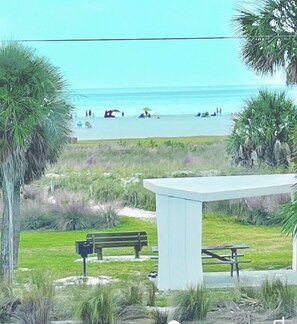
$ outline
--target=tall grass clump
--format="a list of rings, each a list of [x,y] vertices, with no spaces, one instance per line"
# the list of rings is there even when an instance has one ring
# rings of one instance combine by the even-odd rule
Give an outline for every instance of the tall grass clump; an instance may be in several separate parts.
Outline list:
[[[86,295],[81,298],[81,301],[78,305],[75,312],[76,316],[81,319],[84,324],[112,324],[116,323],[116,314],[113,299],[112,293],[109,287],[105,287],[99,284],[92,288]]]
[[[122,308],[133,305],[143,305],[143,297],[144,293],[143,289],[139,283],[130,283],[124,288],[123,288],[117,298],[117,305]]]
[[[16,297],[14,295],[12,291],[9,287],[2,283],[0,286],[0,323],[8,323],[12,317],[16,309],[20,303],[20,300]]]
[[[191,287],[187,290],[179,293],[174,297],[172,305],[176,307],[173,313],[173,319],[177,320],[181,322],[186,321],[202,320],[205,319],[211,305],[210,298],[206,291],[202,287],[196,286],[198,287]]]
[[[287,283],[283,283],[280,279],[275,279],[271,281],[265,279],[261,285],[260,292],[260,299],[265,309],[276,310],[278,315],[282,315],[291,316],[295,314],[295,297],[294,293]]]
[[[108,177],[101,177],[95,181],[92,181],[92,184],[93,198],[101,202],[106,202],[110,201],[119,200],[122,196],[124,189],[120,181],[121,180],[114,177],[115,176],[112,176]]]
[[[52,314],[54,307],[54,302],[55,290],[52,282],[49,278],[48,273],[32,272],[31,282],[29,285],[29,289],[23,293],[23,297],[21,303],[17,308],[15,312],[12,317],[18,324],[41,323],[50,323],[50,318]]]
[[[156,210],[155,195],[151,192],[144,188],[142,182],[140,183],[135,183],[127,185],[124,192],[123,197],[124,202],[128,205],[137,208],[139,208],[152,211]]]
[[[150,316],[152,319],[154,324],[167,324],[169,321],[169,315],[170,313],[168,309],[166,308],[152,308],[150,311]]]
[[[117,202],[113,202],[113,203],[110,202],[103,205],[98,206],[94,211],[92,216],[91,219],[91,228],[111,228],[116,226],[120,224],[120,216],[119,216],[117,211],[121,206],[121,204]]]
[[[158,290],[156,285],[155,283],[150,281],[148,288],[148,295],[147,306],[155,306],[156,300],[156,294],[157,290]]]

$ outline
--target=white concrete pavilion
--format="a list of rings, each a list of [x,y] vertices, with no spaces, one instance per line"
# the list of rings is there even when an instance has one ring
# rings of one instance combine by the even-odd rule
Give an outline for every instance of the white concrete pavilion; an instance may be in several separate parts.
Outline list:
[[[234,199],[277,194],[293,192],[293,186],[297,181],[295,174],[274,174],[269,175],[224,176],[214,177],[177,178],[147,179],[144,180],[144,187],[156,194],[157,223],[158,233],[159,266],[158,273],[158,288],[161,290],[184,290],[191,286],[203,285],[203,276],[201,252],[202,244],[202,206],[203,202]],[[293,241],[293,252],[292,269],[297,272],[297,240]]]

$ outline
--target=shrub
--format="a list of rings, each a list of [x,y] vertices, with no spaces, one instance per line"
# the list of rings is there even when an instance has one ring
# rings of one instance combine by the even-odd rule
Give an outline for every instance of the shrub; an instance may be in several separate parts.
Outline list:
[[[286,167],[289,165],[293,148],[293,131],[297,117],[297,111],[296,107],[291,99],[286,98],[285,92],[273,93],[261,90],[257,96],[247,100],[244,109],[238,116],[234,117],[234,123],[233,130],[230,136],[228,151],[231,153],[233,162],[237,165],[250,166],[257,166],[264,163],[273,166],[282,166]]]
[[[121,291],[117,299],[117,304],[120,308],[124,308],[128,306],[135,305],[143,305],[143,290],[139,283],[130,283],[126,288]]]
[[[295,298],[294,293],[291,288],[286,284],[288,283],[284,283],[279,279],[275,279],[271,281],[267,279],[261,284],[260,293],[260,299],[265,309],[277,310],[278,314],[281,315],[291,316],[295,314]]]
[[[204,320],[210,308],[210,299],[204,289],[198,286],[196,288],[192,287],[185,291],[178,293],[173,300],[173,304],[176,308],[173,314],[173,318],[181,322],[185,321]]]
[[[111,228],[116,226],[120,224],[120,218],[116,210],[120,208],[120,204],[116,202],[113,203],[108,203],[104,205],[100,205],[93,214],[91,218],[91,227],[94,228]]]
[[[114,177],[103,177],[100,179],[100,183],[99,180],[92,184],[93,190],[94,199],[95,199],[101,202],[106,202],[110,201],[119,200],[121,197],[123,193],[123,187],[121,184],[119,179],[115,179]]]
[[[125,191],[123,197],[124,202],[128,205],[137,208],[139,208],[152,211],[156,210],[155,196],[154,193],[153,193],[149,191],[144,188],[142,182],[140,183],[136,183],[128,184],[125,189]]]
[[[147,305],[150,306],[155,306],[156,297],[156,293],[158,289],[157,288],[156,284],[154,282],[150,281],[148,289],[148,298]]]
[[[167,324],[169,320],[169,310],[165,308],[152,308],[150,311],[150,315],[153,320],[153,323],[156,324]]]
[[[105,287],[99,284],[93,288],[83,297],[76,310],[76,315],[81,319],[84,324],[114,324],[116,321],[115,309],[114,306],[111,292],[109,287]]]
[[[0,289],[0,323],[8,323],[10,320],[13,314],[20,303],[20,300],[14,296],[11,289],[3,284],[1,284]]]
[[[37,323],[49,323],[50,317],[53,310],[55,290],[52,282],[48,273],[40,272],[33,272],[31,276],[31,281],[29,285],[29,290],[24,292],[22,302],[17,308],[15,312],[12,317],[20,324]]]

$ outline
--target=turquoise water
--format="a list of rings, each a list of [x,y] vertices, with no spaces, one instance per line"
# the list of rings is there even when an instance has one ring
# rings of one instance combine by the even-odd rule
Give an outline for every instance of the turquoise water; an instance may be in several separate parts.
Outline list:
[[[136,117],[100,118],[88,118],[84,117],[79,119],[83,124],[82,128],[77,127],[78,118],[73,120],[73,132],[72,136],[76,137],[80,140],[111,139],[145,138],[154,137],[180,137],[204,135],[227,135],[231,133],[232,121],[229,115],[225,115],[203,118],[190,115],[173,115],[169,116],[160,116],[160,118],[152,117],[150,118],[140,119]],[[92,125],[92,128],[87,128],[83,126],[86,121]]]
[[[168,88],[139,88],[117,89],[86,89],[73,92],[70,99],[76,109],[73,115],[72,123],[73,135],[79,139],[120,139],[131,138],[164,137],[210,135],[229,135],[232,129],[232,114],[241,111],[244,105],[244,101],[252,96],[256,95],[258,91],[264,87],[247,86],[243,87],[234,86],[232,87],[190,87]],[[217,108],[221,108],[222,113],[217,116],[211,116],[206,118],[196,117],[197,113],[208,111],[211,115]],[[150,107],[151,118],[141,119],[137,117],[143,112],[143,107]],[[103,118],[104,112],[109,109],[117,109],[121,112],[114,113],[115,118]],[[287,91],[289,97],[296,98],[296,91],[292,88]],[[278,91],[286,87],[270,86],[266,89]],[[92,128],[85,128],[85,122],[91,123]],[[91,117],[86,117],[86,111],[92,111]],[[82,127],[78,127],[78,123],[82,123]],[[124,110],[124,117],[120,114]]]
[[[124,112],[126,116],[138,116],[144,107],[149,107],[152,109],[151,114],[156,116],[167,115],[186,115],[188,114],[195,115],[199,112],[206,112],[213,113],[218,108],[222,108],[222,114],[230,114],[241,110],[244,104],[244,100],[256,94],[259,89],[284,90],[286,87],[276,86],[224,86],[219,87],[195,87],[149,88],[93,89],[80,89],[73,91],[70,97],[70,102],[77,108],[75,113],[78,118],[85,116],[86,111],[91,110],[95,117],[104,117],[104,110],[113,109],[117,109]],[[296,97],[296,91],[291,88],[288,92],[288,96]],[[121,113],[115,113],[116,116],[121,116]]]

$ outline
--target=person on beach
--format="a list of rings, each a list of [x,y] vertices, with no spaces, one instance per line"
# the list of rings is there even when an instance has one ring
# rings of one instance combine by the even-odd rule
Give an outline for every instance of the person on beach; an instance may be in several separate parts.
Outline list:
[[[92,111],[90,109],[88,115],[89,113],[89,117],[93,116],[92,115]]]
[[[122,111],[122,117],[124,117],[124,111]]]
[[[88,111],[86,109],[86,117],[88,117]]]

